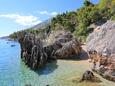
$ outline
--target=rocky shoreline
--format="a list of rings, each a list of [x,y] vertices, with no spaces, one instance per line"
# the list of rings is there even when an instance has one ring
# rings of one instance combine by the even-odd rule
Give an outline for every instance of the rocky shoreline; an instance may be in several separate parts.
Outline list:
[[[75,56],[75,58],[79,58],[78,57],[81,53],[83,51],[80,43],[77,38],[74,37],[70,32],[66,31],[58,31],[54,32],[51,32],[49,36],[47,36],[45,40],[41,40],[38,36],[28,33],[24,32],[20,32],[18,38],[19,42],[21,46],[21,56],[25,63],[26,64],[32,69],[35,70],[45,65],[48,61],[48,60],[65,59],[70,58],[70,60],[72,56]],[[94,71],[95,71],[101,75],[105,78],[112,81],[115,81],[115,60],[114,56],[115,52],[114,53],[115,48],[114,43],[115,43],[114,38],[115,26],[115,22],[110,20],[103,24],[103,25],[98,27],[88,36],[86,46],[86,50],[89,55],[89,59],[90,57],[92,64],[93,62],[92,69]]]
[[[55,33],[49,35],[46,40],[48,42],[44,43],[43,42],[40,38],[37,38],[39,37],[32,34],[24,32],[20,32],[18,35],[18,39],[21,47],[21,56],[25,63],[26,64],[32,69],[36,70],[37,69],[41,67],[46,64],[47,61],[50,60],[59,59],[59,58],[63,59],[67,57],[69,57],[75,55],[76,57],[77,59],[77,57],[81,51],[82,49],[79,41],[75,38],[74,37],[70,32],[66,31],[59,31]],[[54,41],[49,41],[50,39]],[[42,45],[45,44],[47,45]]]
[[[89,54],[89,58],[90,58],[93,64],[93,70],[95,71],[102,76],[107,79],[115,82],[115,21],[112,21],[110,20],[106,22],[106,23],[101,26],[96,28],[93,33],[90,34],[87,41],[87,50]]]

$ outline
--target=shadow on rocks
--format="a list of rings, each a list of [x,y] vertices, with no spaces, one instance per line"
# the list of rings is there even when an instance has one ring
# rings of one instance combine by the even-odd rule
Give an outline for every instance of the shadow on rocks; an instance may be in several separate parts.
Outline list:
[[[88,58],[88,53],[84,50],[82,50],[79,56],[80,60],[88,60],[89,56]]]
[[[63,60],[71,60],[75,61],[78,60],[76,61],[83,60],[88,60],[89,56],[88,58],[88,53],[84,50],[82,50],[80,54],[79,52],[79,55],[73,55],[63,58],[60,59]]]

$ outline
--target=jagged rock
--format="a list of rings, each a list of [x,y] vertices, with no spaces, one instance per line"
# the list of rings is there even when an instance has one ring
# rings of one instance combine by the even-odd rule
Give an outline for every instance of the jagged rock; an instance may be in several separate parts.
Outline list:
[[[71,55],[78,55],[81,51],[81,46],[77,39],[75,39],[73,35],[69,32],[64,30],[60,31],[52,32],[46,40],[47,40],[47,44],[50,44],[46,46],[48,47],[45,48],[46,52],[51,52],[47,54],[51,54],[47,56],[50,56],[52,58],[53,57],[59,59],[57,58],[62,58],[67,57]]]
[[[51,32],[50,34],[46,39],[46,47],[45,45],[44,49],[47,54],[49,58],[56,58],[54,55],[54,54],[58,49],[62,48],[63,44],[65,44],[67,42],[71,41],[73,37],[73,36],[70,32],[66,31],[62,31],[58,30],[60,31]]]
[[[85,81],[97,82],[101,82],[99,78],[94,75],[92,71],[88,70],[86,70],[83,74],[81,79],[80,82]]]
[[[114,76],[115,76],[115,75],[113,75],[114,73],[113,71],[109,70],[108,70],[104,72],[103,77],[107,78],[112,79],[112,76]],[[112,73],[113,73],[113,74],[112,74]]]
[[[59,31],[61,30],[53,32],[51,32],[51,33],[47,38],[46,40],[49,45],[51,45],[57,42],[61,43],[65,43],[71,41],[73,38],[73,34],[72,36],[71,32],[63,30]]]
[[[68,57],[72,55],[77,55],[78,56],[81,51],[81,46],[77,39],[75,39],[71,40],[71,41],[64,44],[62,48],[58,49],[55,53],[55,56],[58,58],[64,58]]]
[[[81,51],[81,46],[77,39],[75,39],[71,33],[67,31],[56,31],[58,32],[54,32],[50,34],[48,38],[47,38],[45,43],[43,43],[43,41],[41,39],[34,35],[29,33],[24,32],[20,32],[18,35],[18,39],[21,47],[21,56],[25,63],[32,69],[36,69],[42,66],[49,60],[53,59],[64,58],[71,55],[78,55]]]
[[[112,73],[111,74],[110,72],[108,76],[112,78],[112,79],[109,80],[113,80],[115,81],[115,75],[113,73],[115,73],[115,21],[112,21],[110,20],[108,21],[104,24],[101,26],[100,26],[94,30],[94,32],[89,35],[87,41],[87,50],[89,54],[90,59],[92,59],[92,61],[94,64],[94,66],[96,62],[96,67],[93,69],[98,70],[99,74],[100,72],[102,76],[104,76],[108,74],[109,73],[107,72],[111,70]],[[98,65],[97,67],[97,63],[99,63]],[[114,79],[113,78],[114,76]]]
[[[88,70],[84,72],[80,81],[88,80],[92,81],[90,80],[93,80],[94,75],[93,72],[92,72],[89,70]]]
[[[22,32],[18,34],[19,36],[18,35],[19,42],[21,46],[21,56],[22,58],[28,66],[32,69],[36,69],[42,66],[46,63],[47,59],[47,55],[44,51],[43,44],[41,40],[35,36],[31,34],[23,32]]]

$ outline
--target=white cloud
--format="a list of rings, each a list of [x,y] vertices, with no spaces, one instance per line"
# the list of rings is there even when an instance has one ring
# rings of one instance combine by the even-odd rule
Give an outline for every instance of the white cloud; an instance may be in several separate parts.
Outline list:
[[[44,11],[38,11],[39,14],[51,16],[55,16],[59,13],[56,12],[52,12]]]
[[[53,16],[57,15],[57,12],[52,12],[51,15]]]
[[[42,11],[38,13],[48,15],[50,14],[46,11]]]
[[[21,15],[17,14],[0,14],[0,17],[8,18],[12,19],[17,23],[24,26],[28,26],[35,25],[41,22],[38,18],[38,17],[32,15],[26,16]]]

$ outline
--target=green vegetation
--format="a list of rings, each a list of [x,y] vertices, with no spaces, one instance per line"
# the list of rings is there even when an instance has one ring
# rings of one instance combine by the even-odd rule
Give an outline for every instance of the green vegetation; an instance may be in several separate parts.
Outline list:
[[[17,37],[17,32],[15,32],[9,35],[10,38],[15,40]]]
[[[39,37],[45,38],[45,35],[49,33],[49,32],[53,30],[53,31],[60,30],[67,30],[71,32],[76,36],[81,39],[82,42],[85,42],[86,37],[93,31],[93,28],[88,27],[92,24],[94,24],[98,22],[102,23],[105,22],[110,19],[115,20],[115,0],[100,0],[99,4],[94,4],[89,1],[90,0],[85,0],[84,2],[84,6],[80,8],[75,11],[63,13],[62,14],[58,14],[57,16],[52,18],[51,23],[50,25],[45,27],[46,28],[36,29],[36,30],[31,28],[31,29],[26,30],[26,31],[31,33],[33,34],[37,34],[42,35]],[[16,33],[10,35],[11,38],[17,38]]]
[[[77,13],[75,12],[65,12],[67,13],[60,14],[53,18],[52,19],[51,24],[51,28],[54,30],[60,30],[58,29],[68,30],[72,32],[76,31],[75,30],[76,25],[77,27],[77,17],[76,19]]]
[[[100,21],[103,23],[104,22],[110,19],[115,19],[115,0],[100,0],[99,4],[97,4],[95,5],[88,0],[85,0],[84,4],[85,5],[77,10],[78,11],[72,12],[68,12],[61,14],[57,15],[56,17],[52,18],[52,23],[51,25],[53,26],[51,26],[53,30],[62,29],[71,31],[72,33],[78,37],[79,37],[84,43],[86,38],[93,30],[93,28],[89,28],[90,25],[94,23],[96,23]]]
[[[9,35],[10,38],[16,40],[17,38],[18,33],[22,31],[24,31],[32,34],[39,35],[40,38],[45,39],[46,35],[48,35],[49,34],[51,30],[50,26],[47,26],[47,27],[39,29],[35,29],[31,28],[28,29],[15,32]]]

